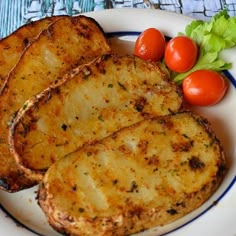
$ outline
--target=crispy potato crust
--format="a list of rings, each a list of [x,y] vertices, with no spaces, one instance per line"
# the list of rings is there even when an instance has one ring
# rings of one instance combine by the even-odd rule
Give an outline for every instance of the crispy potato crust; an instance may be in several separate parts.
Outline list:
[[[9,127],[18,110],[22,107],[26,100],[32,96],[40,92],[51,84],[55,80],[59,81],[67,71],[76,66],[87,62],[96,57],[105,53],[109,53],[111,49],[109,44],[101,28],[96,21],[91,18],[83,16],[72,17],[64,16],[50,25],[47,29],[42,31],[35,41],[25,50],[17,64],[8,76],[7,81],[4,85],[1,96],[0,103],[0,156],[0,188],[12,192],[28,187],[35,183],[25,178],[19,178],[23,175],[16,164],[15,160],[9,149],[8,141],[9,131]]]
[[[59,19],[61,17],[59,16],[55,16],[51,17],[47,17],[43,19],[29,23],[29,24],[24,25],[14,32],[5,38],[0,40],[0,93],[1,95],[1,90],[6,78],[8,74],[11,70],[16,64],[20,58],[23,52],[31,43],[31,42],[35,40],[41,32],[41,31],[46,29],[53,22]]]
[[[144,120],[129,127],[124,128],[108,137],[95,143],[87,145],[55,163],[48,170],[39,188],[38,197],[38,202],[45,214],[50,224],[59,232],[71,235],[117,235],[129,235],[152,227],[169,223],[185,215],[203,204],[215,191],[221,182],[226,170],[226,160],[219,141],[211,129],[207,120],[191,112],[182,112],[176,114],[161,116]]]
[[[48,167],[59,159],[87,143],[91,143],[107,136],[125,126],[128,126],[148,117],[167,114],[171,112],[177,112],[182,106],[182,95],[178,87],[173,83],[169,81],[167,76],[155,63],[147,62],[133,56],[127,56],[107,55],[99,58],[88,64],[77,68],[64,77],[64,83],[56,83],[31,100],[27,101],[25,107],[23,107],[14,121],[11,130],[11,149],[19,165],[28,176],[34,180],[40,181]]]
[[[48,17],[40,20],[32,22],[21,27],[17,30],[5,38],[0,41],[0,95],[1,95],[4,85],[7,81],[8,75],[17,63],[20,58],[22,54],[27,48],[38,36],[42,30],[44,30],[51,24],[60,18],[60,16],[54,16],[52,17]],[[24,185],[28,186],[32,184],[32,181],[30,181],[25,178],[23,173],[16,171],[14,165],[11,167],[7,165],[7,174],[0,175],[1,176],[0,180],[0,184],[1,188],[11,191],[19,188],[17,182],[22,183]],[[0,134],[0,143],[4,141]],[[2,160],[2,155],[0,152],[0,159]],[[5,167],[3,171],[5,172]],[[15,180],[19,180],[16,182]]]

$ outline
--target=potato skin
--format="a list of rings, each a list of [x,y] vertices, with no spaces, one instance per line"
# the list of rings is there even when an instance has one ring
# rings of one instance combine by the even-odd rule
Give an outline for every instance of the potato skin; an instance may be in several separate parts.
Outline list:
[[[67,72],[73,68],[89,61],[105,53],[109,53],[111,49],[102,29],[94,19],[81,15],[75,17],[63,16],[41,32],[35,41],[24,51],[15,67],[11,70],[1,91],[0,108],[0,160],[1,164],[0,169],[0,188],[12,192],[20,190],[33,185],[36,181],[29,181],[28,178],[24,178],[24,173],[18,167],[13,156],[10,151],[8,143],[9,135],[9,127],[18,110],[23,106],[26,100],[48,87],[53,81],[58,80]]]
[[[137,57],[133,56],[119,56],[113,55],[104,55],[90,63],[77,68],[63,78],[63,83],[56,83],[44,91],[36,97],[27,102],[27,107],[22,108],[12,125],[11,130],[11,148],[19,165],[28,176],[34,180],[40,181],[48,167],[59,159],[87,143],[91,143],[101,139],[124,127],[130,125],[148,117],[167,114],[171,112],[177,112],[182,106],[182,95],[178,86],[168,80],[168,76],[154,63],[144,61]]]
[[[221,182],[227,170],[227,164],[224,153],[219,141],[204,118],[192,112],[183,112],[175,114],[162,116],[144,120],[129,127],[124,128],[108,137],[93,144],[87,145],[55,163],[49,169],[39,187],[38,202],[52,227],[59,232],[70,235],[129,235],[152,227],[169,223],[185,215],[200,206],[214,193]]]

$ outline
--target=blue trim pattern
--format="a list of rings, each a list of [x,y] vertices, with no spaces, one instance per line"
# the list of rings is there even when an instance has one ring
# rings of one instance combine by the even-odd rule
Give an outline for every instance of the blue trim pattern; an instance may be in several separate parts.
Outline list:
[[[233,84],[234,88],[236,88],[236,80],[232,74],[228,71],[226,71],[228,70],[224,71],[225,76],[229,79],[232,84]]]

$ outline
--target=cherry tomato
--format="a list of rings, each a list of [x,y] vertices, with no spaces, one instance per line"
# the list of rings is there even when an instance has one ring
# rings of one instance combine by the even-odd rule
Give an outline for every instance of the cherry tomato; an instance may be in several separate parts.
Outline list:
[[[152,28],[148,28],[140,34],[135,43],[134,52],[135,55],[145,60],[150,60],[155,61],[159,60],[164,56],[165,46],[165,38],[163,34],[158,29]]]
[[[173,38],[172,38],[167,44],[164,57],[166,64],[170,70],[179,73],[185,72],[189,70],[195,65],[198,55],[198,48],[196,43],[190,38],[186,36],[177,36]]]
[[[183,91],[184,97],[189,104],[203,106],[213,105],[217,103],[222,99],[225,94],[227,89],[227,85],[225,79],[217,72],[211,70],[207,70],[203,69],[204,70],[199,70],[191,73],[190,75],[185,78],[182,84]]]

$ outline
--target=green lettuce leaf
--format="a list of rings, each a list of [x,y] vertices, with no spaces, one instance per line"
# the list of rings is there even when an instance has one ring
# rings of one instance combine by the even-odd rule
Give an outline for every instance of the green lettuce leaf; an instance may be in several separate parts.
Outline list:
[[[213,70],[218,71],[226,70],[231,68],[232,64],[221,59],[219,55],[222,50],[226,49],[231,48],[236,45],[236,17],[230,17],[228,14],[226,8],[214,16],[209,22],[200,20],[195,20],[185,27],[185,35],[191,38],[198,44],[199,48],[199,54],[197,62],[192,69],[185,73],[175,74],[173,72],[172,76],[173,80],[178,83],[181,83],[186,76],[195,71],[201,69],[209,69]]]

